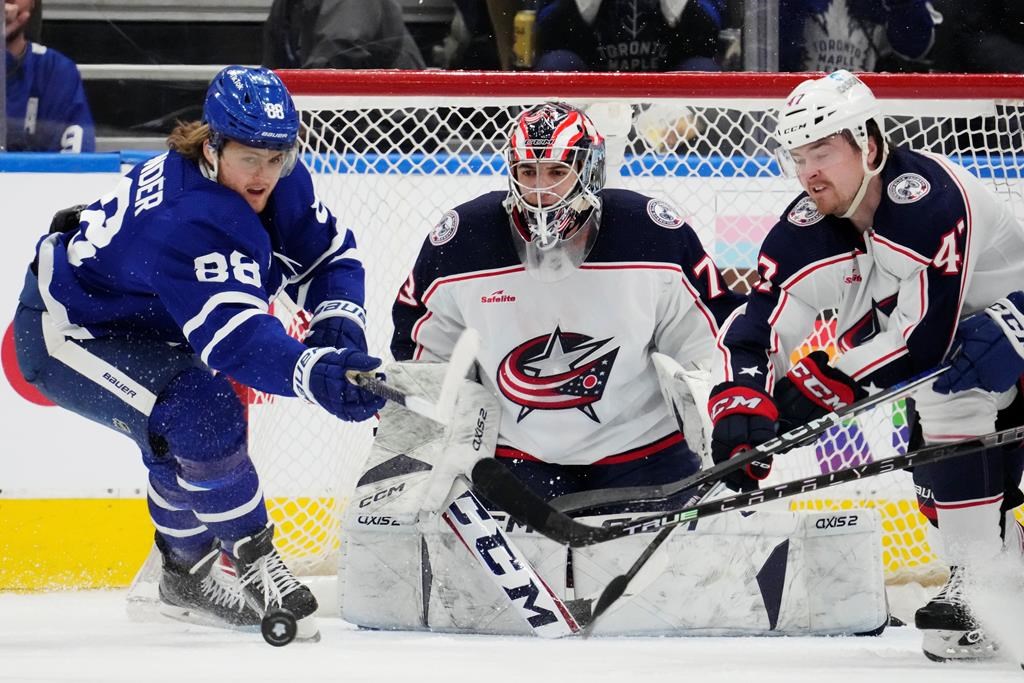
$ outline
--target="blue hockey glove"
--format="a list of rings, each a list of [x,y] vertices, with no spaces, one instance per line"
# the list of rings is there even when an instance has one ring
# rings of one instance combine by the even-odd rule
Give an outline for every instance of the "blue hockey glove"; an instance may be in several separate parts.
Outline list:
[[[1017,291],[994,303],[983,312],[961,321],[957,330],[954,346],[957,350],[950,361],[950,369],[936,379],[933,388],[938,393],[947,394],[979,388],[992,392],[1004,392],[1014,386],[1024,372],[1024,292]]]
[[[310,348],[326,347],[354,349],[365,353],[367,349],[364,330],[365,322],[365,313],[362,307],[354,303],[341,300],[330,300],[319,304],[311,319],[309,331],[303,341]]]
[[[709,402],[709,411],[713,424],[711,447],[713,461],[717,464],[727,460],[740,451],[754,447],[770,440],[776,436],[776,423],[778,412],[772,398],[757,388],[726,381],[712,390]],[[746,491],[756,489],[759,481],[767,477],[771,470],[773,460],[769,457],[748,463],[744,468],[725,477],[724,481],[729,488],[735,491]]]
[[[348,371],[369,372],[381,365],[381,360],[355,349],[311,348],[303,353],[296,364],[293,379],[293,387],[297,396],[319,405],[344,421],[358,422],[368,419],[384,406],[385,400],[355,385],[346,378]]]
[[[809,354],[796,363],[777,384],[774,393],[779,412],[780,431],[785,432],[831,412],[844,408],[867,396],[867,392],[854,380],[829,364],[829,357],[825,351],[819,350]]]

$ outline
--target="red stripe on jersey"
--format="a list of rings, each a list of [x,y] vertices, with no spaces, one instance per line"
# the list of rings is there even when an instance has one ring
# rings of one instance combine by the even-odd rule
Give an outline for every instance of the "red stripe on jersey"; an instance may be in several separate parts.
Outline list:
[[[934,504],[937,510],[943,510],[964,509],[972,507],[978,507],[997,504],[1001,504],[1003,498],[1003,494],[999,494],[988,498],[943,503],[936,500]]]
[[[877,233],[872,232],[870,239],[883,246],[923,265],[928,267],[932,261],[904,246],[883,237]]]
[[[809,276],[817,270],[839,263],[851,260],[855,260],[858,254],[858,250],[854,250],[852,253],[844,254],[809,264],[792,275],[785,281],[779,285],[781,289],[790,288],[801,280]]]
[[[525,271],[525,266],[520,265],[511,267],[484,271],[480,271],[439,278],[433,281],[423,295],[422,302],[425,305],[439,287],[443,285],[472,279],[492,277]]]
[[[851,377],[858,380],[881,366],[909,352],[905,345],[877,359],[866,365],[860,369],[851,373]]]
[[[433,311],[427,311],[427,313],[418,320],[414,325],[410,336],[412,340],[417,345],[413,357],[415,360],[419,360],[422,356],[423,346],[418,341],[419,334],[423,325],[433,315]]]
[[[973,217],[969,195],[962,183],[948,164],[948,160],[938,155],[929,155],[938,163],[957,186],[965,206],[966,214],[963,219],[965,234],[963,261],[963,269],[961,273],[960,290],[956,313],[945,350],[946,354],[951,347],[955,336],[955,332],[960,315],[963,309],[963,303],[966,293],[967,276],[965,271],[970,261],[970,251],[972,239]]]
[[[676,432],[652,443],[599,459],[590,465],[611,465],[629,462],[653,455],[667,448],[683,443],[684,439],[682,433]],[[499,446],[495,450],[495,457],[516,459],[534,462],[547,462],[524,451],[508,446]]]

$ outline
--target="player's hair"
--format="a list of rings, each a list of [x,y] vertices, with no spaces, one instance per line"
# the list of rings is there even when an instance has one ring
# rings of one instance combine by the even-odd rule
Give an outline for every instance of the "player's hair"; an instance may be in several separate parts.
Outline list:
[[[166,140],[168,148],[195,162],[203,161],[203,146],[211,137],[211,131],[208,124],[197,121],[184,122],[178,121]]]
[[[875,119],[871,119],[866,122],[866,130],[868,138],[873,139],[876,144],[876,151],[874,157],[868,160],[870,165],[875,168],[884,161],[883,149],[883,145],[887,145],[889,149],[893,149],[893,144],[891,140],[885,136]],[[860,146],[851,131],[847,129],[841,132],[842,136],[855,150],[860,151]]]

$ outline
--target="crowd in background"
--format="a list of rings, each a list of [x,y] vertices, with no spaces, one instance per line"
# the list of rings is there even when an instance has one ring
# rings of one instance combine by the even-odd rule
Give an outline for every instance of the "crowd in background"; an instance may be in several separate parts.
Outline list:
[[[556,71],[711,71],[744,69],[742,31],[745,0],[452,0],[453,20],[436,39],[412,35],[399,0],[273,0],[262,29],[262,63],[272,68],[505,69]],[[1024,73],[1024,1],[1010,0],[777,0],[779,17],[777,67],[781,71],[833,71],[997,72]],[[42,23],[42,0],[4,0],[6,51],[7,150],[88,151],[94,149],[95,128],[73,57],[47,45]],[[130,54],[117,62],[132,63]]]

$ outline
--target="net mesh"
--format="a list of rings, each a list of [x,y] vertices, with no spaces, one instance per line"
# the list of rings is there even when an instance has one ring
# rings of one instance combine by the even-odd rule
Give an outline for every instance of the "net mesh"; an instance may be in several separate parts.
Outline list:
[[[356,234],[367,273],[368,342],[371,351],[387,357],[391,333],[390,308],[427,234],[446,210],[487,191],[506,189],[501,151],[508,128],[521,108],[543,100],[539,97],[498,105],[492,100],[446,104],[445,97],[372,99],[307,96],[298,98],[304,123],[303,152],[320,198]],[[775,100],[731,100],[726,94],[713,100],[572,101],[584,106],[606,138],[609,151],[608,186],[635,190],[673,203],[695,230],[731,285],[744,292],[752,285],[759,242],[800,188],[795,181],[781,177],[769,150]],[[261,472],[282,552],[299,573],[333,573],[338,545],[338,523],[370,447],[372,425],[344,425],[321,410],[294,400],[254,394],[250,403],[250,448]],[[1021,198],[1022,105],[1021,101],[883,102],[884,128],[892,142],[947,155],[983,179],[1024,220],[1024,202]],[[828,496],[794,502],[795,507],[820,509],[879,508],[883,514],[885,563],[890,581],[940,576],[909,477],[901,473],[828,490]],[[784,480],[906,450],[906,410],[897,405],[866,426],[855,424],[833,430],[816,445],[779,458],[772,477]],[[835,328],[828,311],[823,311],[817,328],[793,358],[820,347],[834,353]],[[305,321],[286,305],[276,311],[297,335]]]

